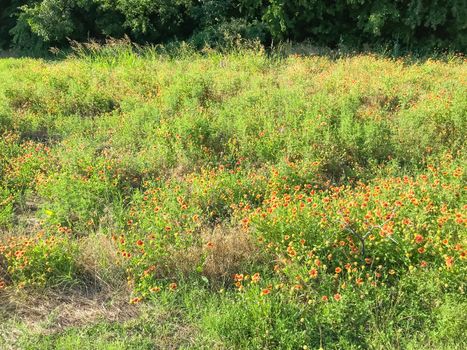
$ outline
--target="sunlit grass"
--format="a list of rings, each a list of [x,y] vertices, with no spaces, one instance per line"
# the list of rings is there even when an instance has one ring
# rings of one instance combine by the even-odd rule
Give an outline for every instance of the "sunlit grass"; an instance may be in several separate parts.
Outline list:
[[[277,54],[254,48],[226,53],[213,52],[195,53],[186,46],[176,53],[128,46],[87,46],[64,60],[0,59],[0,294],[21,290],[65,295],[72,293],[124,296],[127,302],[150,309],[157,304],[181,317],[175,323],[190,330],[177,346],[199,348],[334,348],[462,348],[465,269],[466,198],[465,193],[466,66],[462,57],[420,61],[365,55],[348,56]],[[36,344],[25,339],[42,335],[47,328],[15,337],[22,348],[84,347],[126,348],[126,341],[135,341],[142,348],[168,343],[150,334],[152,327],[174,326],[163,320],[140,321],[139,315],[129,337],[125,339],[126,324],[104,320],[103,325],[81,324],[64,332],[58,331]],[[150,323],[140,338],[138,322]],[[8,316],[4,327],[17,327]],[[178,332],[162,333],[169,338]]]

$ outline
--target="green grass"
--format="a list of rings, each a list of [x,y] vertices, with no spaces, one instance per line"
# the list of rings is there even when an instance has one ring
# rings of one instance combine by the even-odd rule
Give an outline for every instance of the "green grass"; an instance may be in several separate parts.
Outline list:
[[[465,140],[467,105],[465,58],[454,56],[422,61],[366,55],[343,56],[266,53],[260,49],[198,53],[187,48],[161,53],[149,48],[134,50],[127,44],[84,49],[60,61],[0,58],[0,296],[6,301],[0,305],[0,347],[27,349],[151,349],[155,348],[286,349],[461,349],[465,347],[465,245],[466,241]]]

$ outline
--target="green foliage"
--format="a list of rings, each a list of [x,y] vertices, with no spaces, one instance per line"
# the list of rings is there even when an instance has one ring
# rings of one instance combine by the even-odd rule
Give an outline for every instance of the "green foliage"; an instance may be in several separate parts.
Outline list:
[[[27,22],[33,32],[47,42],[54,42],[59,41],[71,34],[74,28],[70,16],[70,1],[62,1],[46,0],[31,7],[25,7],[19,20]]]
[[[465,0],[433,1],[413,0],[409,1],[341,0],[330,3],[325,1],[243,0],[202,1],[188,0],[153,0],[9,0],[5,9],[1,15],[0,44],[4,47],[11,43],[16,47],[30,49],[45,46],[66,44],[67,38],[80,41],[103,38],[108,35],[117,38],[127,35],[139,43],[161,43],[176,39],[181,40],[189,39],[197,46],[224,46],[240,39],[247,40],[256,39],[264,43],[285,40],[301,41],[307,39],[316,44],[337,47],[361,48],[366,45],[391,48],[397,56],[402,50],[443,49],[465,51],[467,44],[467,8]]]
[[[8,226],[11,224],[13,217],[13,208],[14,196],[10,191],[8,188],[3,187],[3,186],[4,185],[0,186],[0,226],[3,227]]]
[[[63,237],[42,237],[40,234],[36,237],[24,238],[22,242],[5,252],[5,255],[8,266],[8,273],[12,279],[20,288],[24,286],[45,287],[43,286],[54,287],[60,286],[65,287],[70,287],[76,285],[79,278],[76,260],[76,244]]]
[[[353,46],[365,43],[391,43],[402,47],[409,48],[428,46],[443,46],[442,42],[449,38],[453,47],[466,49],[465,34],[466,26],[465,13],[466,9],[465,2],[456,0],[440,3],[436,1],[423,2],[418,0],[405,2],[383,1],[354,1],[342,0],[330,5],[323,1],[272,1],[265,13],[265,18],[270,25],[273,36],[284,38],[291,37],[297,40],[308,38],[323,44],[341,44]]]
[[[418,346],[447,349],[448,348],[461,349],[466,341],[456,344],[446,334],[462,338],[459,326],[463,322],[460,310],[455,311],[455,305],[462,308],[463,302],[452,294],[443,294],[443,279],[434,272],[426,274],[414,273],[402,279],[398,285],[379,289],[363,287],[356,290],[348,289],[342,292],[342,300],[336,301],[331,296],[327,302],[315,302],[305,303],[300,300],[300,292],[272,290],[269,295],[261,295],[261,289],[255,285],[245,292],[229,298],[224,297],[210,303],[202,313],[201,325],[203,330],[213,338],[219,338],[224,342],[240,349],[271,349],[275,348],[290,349],[304,348],[313,349],[321,348],[330,349],[414,348]],[[445,327],[452,322],[454,327]],[[453,317],[449,322],[446,317]]]

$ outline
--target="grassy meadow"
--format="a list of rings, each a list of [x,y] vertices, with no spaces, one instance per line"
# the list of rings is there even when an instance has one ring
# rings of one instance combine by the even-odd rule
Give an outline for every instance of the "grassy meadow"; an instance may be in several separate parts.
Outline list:
[[[0,58],[0,349],[466,349],[466,280],[467,198],[466,194],[467,66],[462,55],[422,60],[371,55],[299,54],[287,51],[267,53],[257,48],[233,50],[228,53],[180,49],[175,53],[112,44],[104,47],[83,46],[62,60]]]

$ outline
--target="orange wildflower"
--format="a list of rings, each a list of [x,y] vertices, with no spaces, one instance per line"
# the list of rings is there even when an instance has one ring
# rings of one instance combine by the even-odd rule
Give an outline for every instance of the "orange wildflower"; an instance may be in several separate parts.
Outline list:
[[[422,235],[418,234],[415,236],[415,241],[416,243],[420,243],[423,242],[424,238]]]
[[[242,281],[244,278],[243,274],[235,274],[234,276],[234,280],[237,281]]]
[[[292,257],[296,256],[297,254],[293,247],[292,246],[288,246],[287,249],[288,255]]]
[[[446,256],[445,262],[447,267],[450,268],[452,267],[454,262],[454,258],[450,256],[448,256],[447,258]]]
[[[15,252],[15,256],[18,258],[22,257],[24,255],[25,251],[21,250],[19,250]]]
[[[259,281],[260,279],[260,274],[258,273],[256,273],[251,277],[252,283],[255,283]]]

